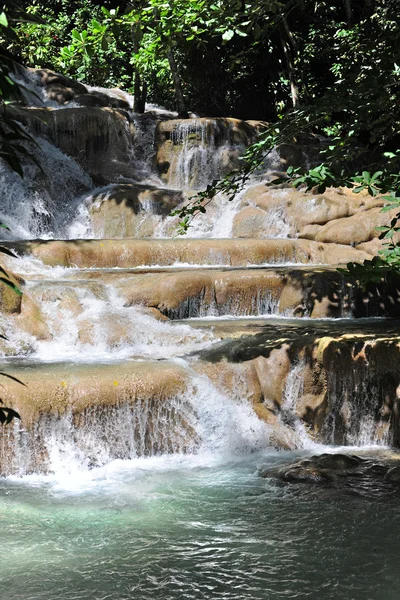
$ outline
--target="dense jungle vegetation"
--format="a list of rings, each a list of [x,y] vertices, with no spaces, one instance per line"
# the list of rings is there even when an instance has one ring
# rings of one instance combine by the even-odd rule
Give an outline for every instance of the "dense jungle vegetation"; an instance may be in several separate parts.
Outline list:
[[[211,199],[221,190],[233,195],[263,161],[267,153],[278,144],[304,135],[323,136],[329,139],[321,156],[321,164],[306,173],[290,167],[288,176],[294,184],[321,191],[331,185],[354,187],[356,191],[366,190],[372,195],[384,193],[390,208],[400,205],[400,156],[399,143],[400,121],[400,3],[396,0],[257,0],[253,2],[230,0],[188,0],[119,2],[112,0],[33,0],[3,2],[2,16],[3,48],[8,56],[29,66],[51,68],[93,85],[122,88],[135,94],[135,111],[143,111],[146,101],[177,109],[182,117],[190,111],[207,116],[229,116],[267,121],[268,125],[244,158],[242,171],[212,184],[181,213],[182,231],[186,229],[193,215],[204,210],[204,198]],[[379,257],[353,272],[359,277],[379,277],[384,273],[400,269],[400,248],[396,243],[397,219],[393,220],[381,233],[388,243]]]

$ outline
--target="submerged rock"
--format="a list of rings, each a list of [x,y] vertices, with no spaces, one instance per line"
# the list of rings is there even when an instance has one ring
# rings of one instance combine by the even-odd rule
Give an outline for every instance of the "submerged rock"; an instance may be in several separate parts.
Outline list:
[[[337,454],[323,454],[321,455],[299,460],[294,463],[264,470],[260,472],[260,476],[264,478],[274,478],[287,483],[330,484],[334,484],[338,477],[354,476],[360,468],[364,466],[365,460],[355,455]]]

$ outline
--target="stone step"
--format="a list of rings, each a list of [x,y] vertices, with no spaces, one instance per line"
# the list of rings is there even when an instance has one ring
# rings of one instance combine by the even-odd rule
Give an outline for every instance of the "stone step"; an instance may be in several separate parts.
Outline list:
[[[52,448],[52,436],[61,442],[65,439],[74,439],[77,447],[95,465],[100,451],[109,452],[109,458],[126,458],[168,452],[180,452],[193,449],[197,444],[196,434],[188,419],[191,411],[186,408],[184,392],[187,386],[187,373],[183,367],[167,361],[118,362],[107,364],[57,363],[43,363],[10,361],[2,366],[2,370],[22,381],[24,385],[19,384],[11,379],[7,378],[7,404],[19,412],[21,420],[1,431],[2,439],[0,446],[0,471],[4,474],[14,473],[45,472],[49,467]]]
[[[129,268],[141,266],[171,266],[177,263],[195,265],[245,266],[252,265],[296,263],[294,264],[319,264],[332,265],[345,264],[352,261],[361,262],[370,257],[367,253],[344,245],[332,244],[296,239],[162,239],[140,240],[133,239],[117,240],[52,240],[3,242],[3,246],[16,250],[21,256],[29,254],[41,260],[45,265],[84,268]]]
[[[124,313],[124,309],[139,307],[143,313],[161,320],[169,319],[173,320],[221,317],[245,317],[265,315],[305,318],[331,318],[400,317],[400,291],[394,284],[386,289],[374,288],[366,291],[351,280],[346,279],[334,269],[307,266],[299,269],[292,267],[240,269],[192,269],[167,271],[98,270],[73,271],[63,279],[28,281],[25,287],[20,311],[10,315],[27,331],[39,339],[52,339],[45,323],[50,320],[66,318],[67,314],[75,319],[80,339],[90,342],[91,318],[98,317],[96,311],[92,314],[88,312],[88,302],[100,302],[103,321],[97,322],[96,328],[103,324],[103,334],[108,340],[114,317],[120,324],[118,335],[124,337],[123,330],[131,321],[140,318],[139,313]]]
[[[260,417],[272,425],[271,439],[275,439],[278,446],[300,447],[305,439],[327,444],[361,446],[379,445],[400,447],[399,393],[400,379],[400,355],[399,320],[388,326],[387,322],[366,326],[367,333],[363,333],[363,326],[356,331],[341,324],[342,332],[323,324],[318,327],[309,326],[299,331],[297,327],[286,327],[283,323],[278,329],[271,324],[249,335],[227,340],[207,350],[200,351],[196,355],[208,375],[229,381],[229,373],[242,371],[242,378],[253,391],[253,408]]]
[[[59,452],[70,460],[77,453],[86,457],[90,467],[115,459],[123,459],[169,452],[194,452],[201,444],[201,436],[208,434],[198,424],[197,405],[204,394],[218,396],[219,409],[234,403],[250,404],[257,415],[270,425],[270,444],[282,448],[301,447],[301,429],[318,442],[353,445],[371,442],[398,447],[400,443],[398,392],[400,384],[400,352],[397,323],[391,334],[330,331],[327,325],[300,332],[294,327],[282,327],[278,332],[271,328],[234,340],[226,340],[214,348],[197,353],[195,359],[177,363],[169,361],[131,361],[102,363],[40,363],[13,360],[2,362],[1,370],[23,381],[24,387],[11,379],[7,380],[5,402],[20,413],[22,420],[1,429],[0,470],[3,474],[48,471]]]

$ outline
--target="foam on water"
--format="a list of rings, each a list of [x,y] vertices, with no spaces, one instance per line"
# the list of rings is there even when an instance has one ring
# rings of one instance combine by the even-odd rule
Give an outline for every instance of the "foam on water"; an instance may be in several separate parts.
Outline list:
[[[30,433],[24,432],[18,422],[13,425],[15,454],[14,461],[20,476],[26,476],[32,463],[42,466],[63,487],[78,487],[104,476],[104,467],[116,461],[128,461],[124,468],[133,469],[155,465],[162,470],[169,470],[173,465],[184,464],[189,467],[236,460],[250,453],[264,451],[269,448],[270,427],[255,415],[244,383],[238,376],[233,390],[228,392],[217,388],[207,376],[198,374],[186,361],[180,359],[177,363],[188,372],[188,384],[184,392],[174,397],[154,400],[121,398],[118,405],[90,407],[78,418],[70,413],[59,416],[43,415]],[[113,467],[108,466],[105,472],[112,472]],[[149,462],[143,462],[143,457],[149,457]],[[116,462],[118,470],[122,462]],[[166,457],[171,454],[177,458]]]
[[[38,340],[35,344],[34,357],[47,361],[61,360],[92,361],[104,359],[119,360],[132,357],[141,357],[162,358],[185,354],[206,347],[217,339],[211,332],[196,330],[187,325],[158,321],[139,306],[126,307],[123,300],[112,286],[89,281],[85,286],[81,282],[46,283],[29,286],[27,292],[39,306],[50,332],[50,340]]]

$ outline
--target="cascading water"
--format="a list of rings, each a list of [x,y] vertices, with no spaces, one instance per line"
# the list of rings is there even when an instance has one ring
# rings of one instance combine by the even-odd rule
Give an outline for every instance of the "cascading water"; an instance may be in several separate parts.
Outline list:
[[[124,307],[124,300],[111,285],[88,281],[83,285],[79,280],[31,284],[26,293],[35,301],[45,319],[49,332],[49,339],[36,342],[33,357],[44,360],[63,360],[68,359],[88,361],[111,358],[116,360],[136,356],[157,358],[170,357],[195,350],[209,345],[215,338],[211,333],[193,330],[187,325],[173,325],[168,322],[158,321],[139,306]]]
[[[218,129],[217,121],[210,119],[191,120],[179,122],[171,131],[171,142],[177,154],[176,161],[173,165],[169,185],[176,189],[203,189],[213,180],[217,179],[228,170],[232,170],[232,166],[239,155],[243,153],[245,146],[240,143],[232,142],[232,125],[228,124],[228,129],[221,134]]]
[[[228,459],[250,451],[258,451],[268,445],[270,428],[256,417],[247,398],[245,398],[246,388],[238,379],[236,393],[227,395],[217,389],[207,376],[197,374],[187,362],[180,359],[177,364],[183,367],[188,377],[187,389],[183,393],[170,397],[153,399],[145,398],[132,400],[121,391],[117,405],[90,407],[78,415],[69,412],[61,416],[43,415],[29,432],[16,422],[4,442],[15,447],[8,466],[11,471],[23,476],[32,471],[68,474],[106,465],[115,459],[132,460],[140,457],[170,454],[199,454]]]
[[[285,434],[290,447],[304,449],[313,449],[318,451],[319,445],[312,441],[307,432],[306,426],[299,418],[296,412],[298,402],[304,391],[304,376],[305,360],[300,360],[292,366],[287,378],[283,395],[284,396],[279,416],[279,419],[285,429]]]
[[[14,318],[4,320],[3,330],[8,332],[9,340],[3,346],[6,355],[27,354],[40,360],[70,360],[79,355],[79,360],[125,359],[131,357],[169,358],[200,350],[215,342],[215,336],[208,332],[191,328],[190,323],[177,325],[155,320],[149,312],[137,305],[129,306],[113,285],[94,280],[81,281],[75,277],[70,281],[54,280],[64,276],[59,272],[55,275],[33,262],[24,262],[30,280],[25,292],[37,306],[47,332],[38,340],[32,332],[20,332]],[[96,189],[79,196],[80,191],[93,187],[90,178],[77,163],[45,140],[39,139],[40,154],[44,175],[32,163],[27,169],[27,177],[22,183],[4,167],[4,186],[8,191],[3,204],[4,221],[11,229],[11,236],[26,239],[34,237],[84,239],[93,235],[91,212],[96,206]],[[186,188],[193,187],[201,188],[224,169],[223,156],[231,156],[244,150],[238,142],[233,143],[233,126],[230,122],[224,131],[215,119],[180,121],[171,131],[171,144],[179,150],[171,174],[170,185]],[[279,314],[279,293],[259,287],[240,290],[241,284],[238,278],[237,289],[223,300],[217,299],[215,289],[211,298],[191,295],[175,308],[161,307],[161,313],[173,319]],[[207,219],[197,219],[192,230],[194,238],[210,236],[223,239],[231,237],[234,219],[241,207],[248,189],[256,184],[253,182],[230,203],[222,199],[212,205]],[[132,150],[129,160],[137,163],[137,168],[148,181],[158,182],[151,165],[155,159],[154,139],[159,122],[157,118],[130,114],[135,130],[135,145],[127,144]],[[275,200],[282,198],[282,203],[274,201],[268,214],[267,233],[272,238],[292,235],[289,222],[282,211],[286,191],[277,190]],[[286,406],[292,397],[291,374],[287,383],[287,399],[283,402],[282,417],[294,410]],[[153,235],[163,237],[168,230],[168,219],[155,228]],[[106,188],[98,188],[102,202],[108,202],[107,189],[114,194],[114,184]],[[151,214],[155,206],[150,198],[141,208],[143,212]],[[74,107],[71,128],[76,128],[79,120]],[[296,423],[295,434],[304,440],[308,437],[305,430],[298,431]],[[349,436],[349,443],[362,442],[364,438]],[[39,279],[50,279],[49,283],[31,281],[39,275]],[[237,278],[242,277],[244,287],[247,275],[238,274]],[[371,435],[365,437],[371,443]]]
[[[1,222],[8,226],[9,231],[2,230],[3,237],[14,239],[51,238],[64,237],[67,229],[80,203],[79,197],[82,192],[89,189],[92,185],[91,179],[75,161],[64,154],[52,144],[39,137],[34,151],[41,168],[29,161],[25,166],[25,175],[23,179],[6,165],[0,165],[0,185],[3,191],[0,213]]]
[[[391,352],[381,361],[379,351],[360,349],[361,326],[354,334],[354,349],[343,358],[340,353],[352,334],[353,319],[337,324],[322,311],[328,300],[343,317],[344,296],[351,303],[349,291],[334,282],[327,292],[291,264],[312,271],[308,262],[336,264],[338,254],[328,255],[324,244],[298,239],[287,190],[266,188],[261,171],[233,201],[218,197],[203,219],[196,219],[189,235],[197,239],[172,245],[176,220],[165,216],[176,201],[171,188],[200,189],[231,168],[244,148],[235,126],[246,132],[251,125],[200,119],[169,124],[162,130],[169,156],[159,139],[164,120],[175,116],[151,107],[152,116],[118,112],[117,126],[112,109],[99,110],[96,117],[69,103],[51,119],[51,139],[58,143],[77,138],[89,114],[93,133],[71,153],[93,176],[49,142],[39,138],[41,171],[29,164],[23,181],[3,167],[1,220],[11,228],[2,235],[14,239],[71,239],[68,243],[14,244],[22,257],[9,260],[10,270],[25,278],[21,314],[12,306],[1,320],[3,370],[27,383],[25,387],[9,378],[1,398],[21,411],[22,420],[3,427],[0,446],[0,498],[3,532],[1,570],[2,590],[8,600],[131,600],[199,599],[268,600],[273,597],[373,600],[398,597],[396,543],[398,500],[396,453],[377,454],[369,446],[398,444],[396,390],[399,367]],[[260,470],[323,452],[338,452],[334,444],[349,444],[365,458],[364,469],[351,478],[325,480],[323,485],[286,484],[259,477]],[[323,355],[331,335],[342,336],[336,363]],[[138,182],[152,194],[124,196],[124,187]],[[323,317],[314,325],[305,318],[313,301]],[[315,215],[323,206],[309,199],[302,204],[305,213]],[[274,151],[267,159],[269,170],[282,168],[280,155]],[[111,204],[122,216],[119,222],[112,209],[94,223],[96,211]],[[287,267],[270,276],[268,268],[277,263]],[[130,247],[132,230],[145,239]],[[40,87],[41,105],[52,107]],[[254,193],[265,194],[263,204],[254,202]],[[197,318],[184,323],[165,320],[169,318]],[[319,427],[318,436],[311,437],[311,425]],[[208,246],[207,237],[220,239]]]

